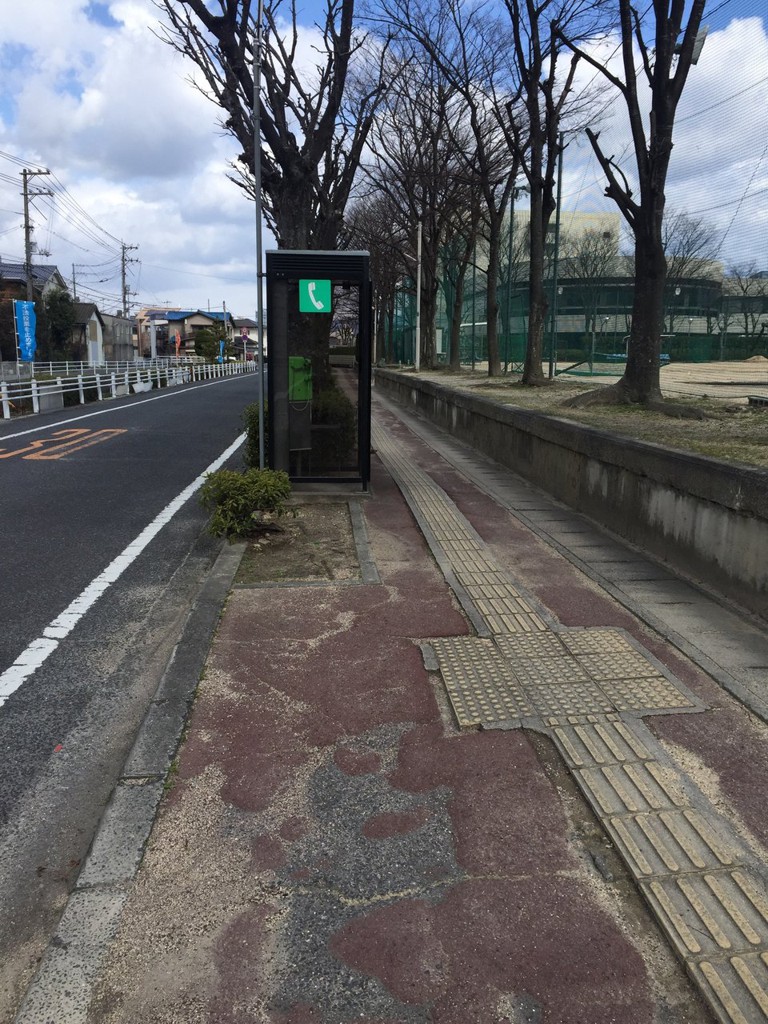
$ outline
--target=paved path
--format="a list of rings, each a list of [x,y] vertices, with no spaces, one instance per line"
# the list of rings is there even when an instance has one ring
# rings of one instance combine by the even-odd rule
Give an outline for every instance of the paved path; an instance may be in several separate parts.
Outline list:
[[[397,480],[448,580],[476,626],[477,636],[441,639],[430,644],[458,721],[461,727],[503,728],[526,727],[549,733],[590,805],[623,858],[655,916],[710,1004],[724,1020],[760,1020],[768,1017],[768,911],[762,862],[744,845],[711,803],[686,780],[640,720],[645,715],[702,712],[706,707],[660,663],[621,630],[601,628],[565,630],[525,594],[454,505],[450,498],[378,428],[373,437],[379,452]],[[559,516],[559,529],[580,552],[580,560],[610,561],[612,569],[630,564],[633,576],[644,578],[644,595],[635,594],[631,604],[643,604],[646,616],[704,638],[711,657],[726,662],[734,682],[740,673],[725,638],[743,636],[753,658],[763,663],[747,673],[752,686],[743,686],[764,714],[766,709],[768,648],[765,635],[689,585],[676,582],[672,604],[684,611],[670,614],[668,574],[659,579],[654,566],[592,530],[589,550],[580,516]],[[546,514],[559,511],[553,503],[539,502]],[[523,486],[517,493],[529,501],[533,493]],[[712,629],[718,623],[717,640],[713,644]]]
[[[758,1024],[768,1017],[768,898],[765,891],[768,818],[763,784],[768,764],[768,728],[765,724],[768,641],[763,627],[651,562],[492,463],[377,398],[373,498],[350,502],[362,569],[357,581],[233,589],[196,700],[170,794],[163,801],[140,871],[120,860],[86,867],[74,898],[86,912],[65,918],[18,1024],[54,1019],[95,1024],[185,1022],[522,1024]]]

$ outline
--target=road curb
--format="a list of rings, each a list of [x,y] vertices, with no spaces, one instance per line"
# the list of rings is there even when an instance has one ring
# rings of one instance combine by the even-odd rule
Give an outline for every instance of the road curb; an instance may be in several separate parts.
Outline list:
[[[191,609],[106,808],[77,881],[39,967],[14,1020],[14,1024],[85,1024],[92,992],[107,950],[115,935],[159,807],[168,774],[172,766],[220,615],[245,549],[245,544],[225,545],[204,582]]]

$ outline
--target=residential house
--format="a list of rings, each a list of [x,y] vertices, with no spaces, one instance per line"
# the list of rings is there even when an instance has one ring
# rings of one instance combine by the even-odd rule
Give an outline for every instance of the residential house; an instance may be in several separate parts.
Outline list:
[[[102,313],[104,358],[108,362],[126,362],[134,360],[136,356],[133,338],[133,331],[134,325],[132,320],[120,315],[112,315]]]
[[[76,357],[93,365],[99,365],[105,362],[104,345],[104,337],[105,323],[96,305],[92,303],[74,302],[74,320],[72,332],[73,348]]]
[[[233,318],[234,332],[233,344],[236,353],[240,359],[244,353],[247,359],[255,359],[258,351],[258,324],[255,319],[243,318]],[[266,358],[266,327],[263,331],[264,354]]]
[[[155,354],[159,356],[186,355],[194,355],[195,348],[194,344],[195,334],[199,330],[223,323],[225,315],[222,311],[215,311],[145,308],[137,316],[137,323],[139,354],[145,357]],[[233,323],[231,315],[226,313],[226,331],[228,338],[232,339]]]
[[[7,263],[0,261],[0,299],[20,299],[25,300],[27,296],[27,269],[24,263]],[[44,297],[53,289],[67,290],[66,281],[54,265],[33,264],[31,268],[31,273],[34,299]]]
[[[15,363],[17,355],[16,339],[12,301],[17,300],[27,300],[27,267],[22,263],[4,262],[0,261],[0,359]],[[55,289],[66,291],[66,282],[55,266],[35,264],[31,269],[33,300],[39,302]]]

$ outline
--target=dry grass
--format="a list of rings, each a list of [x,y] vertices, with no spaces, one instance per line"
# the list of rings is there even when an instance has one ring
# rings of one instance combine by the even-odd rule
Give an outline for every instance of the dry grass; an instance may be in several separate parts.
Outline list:
[[[559,377],[545,386],[533,388],[522,386],[516,378],[490,379],[477,373],[465,371],[460,373],[436,372],[422,375],[448,386],[467,391],[499,403],[536,411],[583,424],[615,435],[661,444],[666,448],[697,453],[726,461],[768,468],[768,408],[750,407],[745,399],[673,396],[674,404],[693,406],[708,417],[702,420],[674,418],[637,407],[595,406],[584,408],[566,408],[563,404],[568,398],[595,389],[596,385],[610,381],[576,381]]]

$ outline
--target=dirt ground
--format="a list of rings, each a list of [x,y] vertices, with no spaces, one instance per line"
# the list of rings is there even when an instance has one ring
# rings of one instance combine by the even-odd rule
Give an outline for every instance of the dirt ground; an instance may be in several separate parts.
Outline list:
[[[235,586],[259,585],[269,583],[355,580],[361,578],[348,506],[345,502],[305,502],[300,499],[295,499],[290,513],[279,521],[279,531],[264,534],[249,541],[235,580]]]
[[[637,407],[597,406],[574,409],[563,404],[567,399],[617,380],[614,367],[611,376],[573,379],[560,376],[543,386],[534,388],[521,386],[518,375],[491,379],[479,372],[463,371],[457,374],[435,371],[420,375],[495,401],[560,417],[621,436],[656,443],[663,441],[664,447],[692,452],[731,462],[768,468],[768,407],[750,406],[745,396],[751,392],[768,396],[768,364],[768,360],[753,364],[739,364],[736,370],[731,369],[732,364],[686,364],[682,377],[678,371],[673,387],[679,389],[667,395],[674,404],[693,407],[704,413],[705,419],[675,418]],[[741,386],[728,386],[737,372]],[[705,394],[685,393],[697,389]]]

